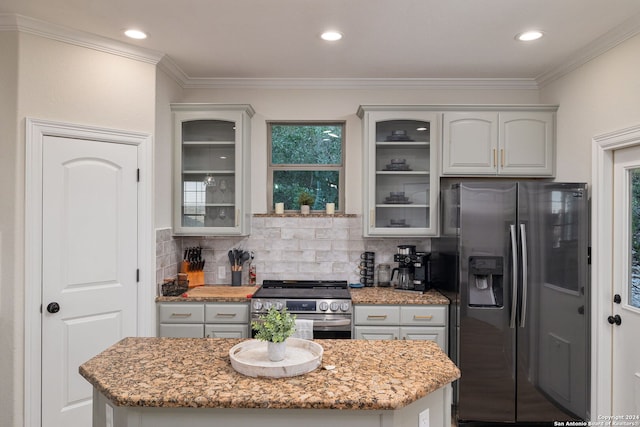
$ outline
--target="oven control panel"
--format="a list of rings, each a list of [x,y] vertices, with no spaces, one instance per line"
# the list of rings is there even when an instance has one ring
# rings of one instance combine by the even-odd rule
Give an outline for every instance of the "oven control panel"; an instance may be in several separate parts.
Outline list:
[[[272,306],[279,310],[285,307],[291,313],[327,313],[352,314],[352,306],[350,300],[332,300],[328,299],[316,300],[308,300],[296,299],[292,300],[282,299],[267,299],[253,298],[251,304],[251,311],[254,313],[262,313],[268,311]]]

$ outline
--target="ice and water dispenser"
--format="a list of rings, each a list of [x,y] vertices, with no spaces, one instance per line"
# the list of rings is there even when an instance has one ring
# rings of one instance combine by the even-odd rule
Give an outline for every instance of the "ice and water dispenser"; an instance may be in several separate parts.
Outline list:
[[[496,256],[471,256],[469,259],[469,278],[468,282],[469,292],[469,306],[474,307],[503,307],[503,285],[503,258]]]

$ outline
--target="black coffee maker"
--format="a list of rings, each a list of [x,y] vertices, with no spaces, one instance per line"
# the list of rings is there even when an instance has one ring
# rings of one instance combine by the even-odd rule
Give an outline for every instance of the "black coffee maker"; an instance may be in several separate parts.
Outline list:
[[[392,275],[392,279],[397,270],[399,278],[399,283],[402,282],[405,286],[396,286],[402,289],[425,292],[430,289],[430,254],[425,252],[417,252],[415,245],[399,245],[397,251],[394,257],[394,261],[398,263],[398,268],[394,268]],[[404,274],[408,275],[408,284],[406,283],[407,278],[403,278]]]

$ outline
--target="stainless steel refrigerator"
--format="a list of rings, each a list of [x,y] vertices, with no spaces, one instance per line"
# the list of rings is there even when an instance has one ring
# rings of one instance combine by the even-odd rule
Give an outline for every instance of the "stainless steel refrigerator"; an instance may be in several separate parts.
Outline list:
[[[443,192],[443,237],[433,246],[452,262],[452,301],[451,356],[461,369],[461,377],[457,384],[455,401],[459,423],[472,422],[501,423],[532,423],[587,419],[589,404],[589,203],[586,184],[524,181],[520,182],[494,182],[460,183]]]

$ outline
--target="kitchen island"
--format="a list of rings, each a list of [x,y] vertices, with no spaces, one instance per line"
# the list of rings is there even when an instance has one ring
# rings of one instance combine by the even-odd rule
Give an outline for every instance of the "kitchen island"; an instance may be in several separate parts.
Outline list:
[[[80,366],[80,374],[94,386],[93,427],[134,427],[187,425],[191,427],[208,426],[265,426],[302,425],[306,427],[327,426],[350,426],[418,427],[420,417],[428,417],[430,427],[450,427],[451,382],[460,377],[459,370],[434,342],[426,341],[317,340],[324,349],[322,366],[336,369],[319,369],[304,375],[288,378],[251,378],[236,372],[230,365],[229,349],[244,340],[237,339],[138,338],[126,338]]]

